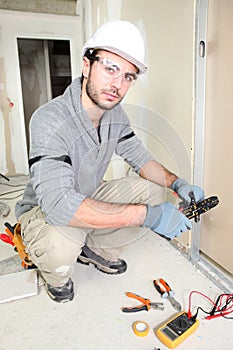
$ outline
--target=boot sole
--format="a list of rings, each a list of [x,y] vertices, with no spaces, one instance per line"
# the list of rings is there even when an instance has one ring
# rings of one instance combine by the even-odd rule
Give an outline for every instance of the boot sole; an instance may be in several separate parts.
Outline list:
[[[90,263],[94,265],[96,269],[97,269],[102,272],[107,274],[116,275],[121,274],[125,272],[127,268],[127,266],[123,266],[122,268],[116,269],[111,268],[103,265],[97,264],[96,261],[89,258],[86,258],[82,256],[79,256],[77,260],[77,262],[87,265],[91,264]]]
[[[46,287],[47,293],[52,300],[58,303],[65,303],[73,300],[74,296],[74,292],[68,296],[64,298],[65,297],[54,296]]]

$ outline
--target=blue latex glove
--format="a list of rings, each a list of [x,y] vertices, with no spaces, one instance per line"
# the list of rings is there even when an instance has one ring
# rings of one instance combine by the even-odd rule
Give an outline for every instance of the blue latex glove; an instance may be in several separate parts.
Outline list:
[[[153,231],[169,239],[173,239],[180,236],[184,232],[192,228],[192,224],[189,219],[176,208],[173,204],[169,202],[164,203],[159,205],[153,206],[147,205],[147,215],[144,222],[142,226],[145,227],[149,227]]]
[[[194,185],[190,185],[186,180],[179,178],[178,179],[174,181],[171,187],[178,195],[181,199],[186,201],[189,203],[191,202],[190,193],[191,192],[193,192],[196,203],[204,199],[204,193],[203,189],[198,186]]]

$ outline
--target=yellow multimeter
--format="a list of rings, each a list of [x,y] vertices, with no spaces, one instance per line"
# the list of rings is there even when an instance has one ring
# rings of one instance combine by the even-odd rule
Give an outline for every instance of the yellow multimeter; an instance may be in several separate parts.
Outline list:
[[[189,336],[196,330],[199,324],[199,321],[195,319],[191,318],[188,317],[188,313],[186,312],[182,312],[174,316],[161,326],[155,330],[155,333],[159,340],[167,346],[168,348],[173,349],[175,348]]]

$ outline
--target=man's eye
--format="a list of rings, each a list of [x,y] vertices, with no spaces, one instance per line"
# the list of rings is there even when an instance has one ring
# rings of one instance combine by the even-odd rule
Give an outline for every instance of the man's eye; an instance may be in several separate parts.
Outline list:
[[[112,74],[116,73],[118,69],[116,68],[118,67],[112,66],[105,66],[105,69],[107,73]]]
[[[125,74],[125,79],[130,82],[132,82],[136,79],[135,78],[133,75],[129,74]]]

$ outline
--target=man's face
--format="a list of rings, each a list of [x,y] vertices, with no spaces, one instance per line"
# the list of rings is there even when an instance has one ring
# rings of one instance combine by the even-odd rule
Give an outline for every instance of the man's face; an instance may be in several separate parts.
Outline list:
[[[121,102],[129,88],[137,76],[137,70],[135,66],[126,60],[115,54],[101,50],[98,53],[98,60],[93,62],[91,66],[89,60],[85,58],[84,63],[84,77],[88,78],[84,80],[86,93],[90,101],[99,107],[104,110],[109,110],[111,109]]]

